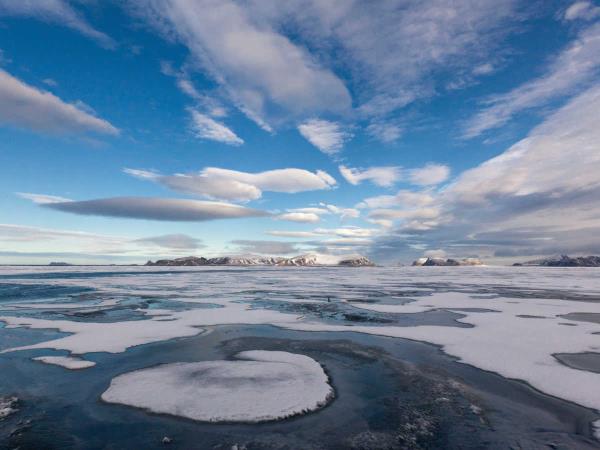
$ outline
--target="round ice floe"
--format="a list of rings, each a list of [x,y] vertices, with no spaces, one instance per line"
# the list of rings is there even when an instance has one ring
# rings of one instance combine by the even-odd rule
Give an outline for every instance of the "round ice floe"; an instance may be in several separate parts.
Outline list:
[[[236,355],[237,361],[207,361],[191,363],[173,363],[127,373],[114,378],[109,387],[101,396],[102,400],[145,409],[157,413],[170,414],[200,421],[219,422],[256,422],[280,419],[314,410],[326,404],[333,396],[333,390],[328,382],[328,378],[319,363],[308,356],[278,351],[264,351],[257,350],[243,352]]]

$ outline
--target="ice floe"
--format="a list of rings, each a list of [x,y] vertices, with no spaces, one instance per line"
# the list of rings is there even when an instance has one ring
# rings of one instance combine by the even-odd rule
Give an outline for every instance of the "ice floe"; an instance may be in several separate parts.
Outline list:
[[[234,324],[275,324],[297,320],[299,316],[268,310],[253,309],[248,305],[232,302],[221,308],[199,309],[172,312],[161,310],[158,316],[152,315],[149,319],[115,322],[85,322],[65,320],[51,320],[28,317],[0,316],[0,321],[5,322],[7,328],[25,327],[35,329],[54,329],[71,334],[67,336],[35,344],[3,350],[3,353],[20,350],[27,350],[45,348],[68,351],[75,354],[82,354],[90,352],[98,352],[121,353],[134,346],[177,338],[194,336],[203,332],[202,326]]]
[[[128,373],[115,377],[101,397],[105,402],[122,404],[140,408],[153,412],[173,415],[200,421],[215,422],[255,422],[276,420],[315,410],[325,405],[333,396],[333,390],[323,369],[318,362],[308,356],[279,351],[254,350],[238,353],[234,361],[225,360],[167,364]]]
[[[2,420],[9,416],[18,411],[17,405],[18,405],[18,397],[0,397],[0,420]]]
[[[32,359],[48,364],[56,365],[72,370],[76,370],[89,368],[95,366],[95,362],[73,357],[67,356],[39,356]]]

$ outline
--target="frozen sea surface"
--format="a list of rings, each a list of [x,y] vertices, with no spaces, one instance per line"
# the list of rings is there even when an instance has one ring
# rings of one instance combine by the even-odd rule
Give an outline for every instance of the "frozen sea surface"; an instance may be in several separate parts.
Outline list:
[[[462,363],[525,383],[544,394],[577,404],[596,412],[600,409],[600,378],[595,361],[600,350],[600,270],[580,268],[481,267],[359,268],[285,268],[263,267],[234,268],[86,267],[0,267],[0,358],[35,359],[69,368],[92,370],[111,364],[110,354],[129,353],[136,347],[207,335],[219,327],[267,326],[326,339],[329,334],[380,336],[403,342],[407,339],[439,346],[444,353]],[[120,374],[115,380],[133,379],[143,371]],[[235,367],[244,361],[224,361],[225,366]],[[159,377],[153,379],[152,389],[161,389]],[[591,421],[583,434],[592,437]],[[173,415],[175,404],[162,410]],[[261,395],[268,396],[266,387]]]

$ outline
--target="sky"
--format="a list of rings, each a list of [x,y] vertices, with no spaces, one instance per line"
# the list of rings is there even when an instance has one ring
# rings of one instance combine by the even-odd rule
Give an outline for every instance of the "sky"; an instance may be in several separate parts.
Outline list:
[[[144,263],[148,259],[187,256],[327,254],[332,256],[365,255],[380,264],[408,263],[419,257],[479,258],[488,263],[503,264],[561,254],[600,254],[600,3],[591,1],[518,0],[392,0],[381,2],[342,0],[118,0],[0,0],[0,264],[45,264],[52,261],[100,264]]]

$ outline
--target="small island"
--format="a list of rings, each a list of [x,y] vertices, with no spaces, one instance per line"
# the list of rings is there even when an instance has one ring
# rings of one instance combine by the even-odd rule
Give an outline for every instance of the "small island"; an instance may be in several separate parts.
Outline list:
[[[479,259],[475,258],[466,258],[461,260],[451,259],[422,257],[416,260],[412,264],[412,266],[473,266],[484,265]]]
[[[588,256],[570,257],[566,255],[562,255],[560,256],[534,260],[522,263],[516,263],[512,266],[532,266],[555,267],[600,267],[600,256]]]

